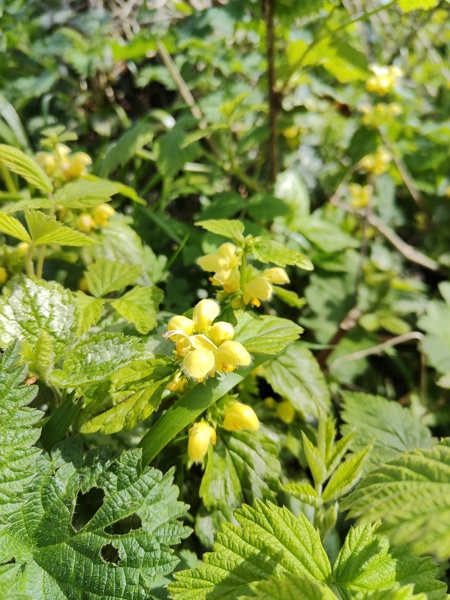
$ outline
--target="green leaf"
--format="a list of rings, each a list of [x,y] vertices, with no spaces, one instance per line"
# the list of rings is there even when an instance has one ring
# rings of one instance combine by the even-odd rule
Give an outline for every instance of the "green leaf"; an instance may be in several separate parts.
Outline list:
[[[46,381],[49,374],[52,369],[55,362],[55,357],[53,345],[53,340],[50,334],[44,330],[40,330],[38,339],[32,343],[28,341],[24,341],[22,347],[22,355],[25,361],[27,362],[29,371],[37,375],[42,379]]]
[[[26,210],[25,216],[32,240],[35,245],[57,244],[59,245],[80,247],[94,245],[98,243],[93,239],[80,232],[65,226],[57,220],[55,216],[51,217],[39,211]]]
[[[257,260],[263,263],[273,263],[279,266],[284,267],[288,265],[296,266],[306,270],[312,270],[313,266],[309,258],[297,251],[288,248],[279,242],[268,240],[261,240],[253,242],[252,253]]]
[[[341,40],[333,40],[329,43],[325,42],[327,45],[325,49],[320,48],[320,42],[316,49],[319,54],[325,50],[326,59],[323,63],[323,67],[337,79],[341,83],[347,83],[360,80],[361,81],[366,80],[369,74],[367,59],[364,54],[346,42]]]
[[[215,220],[205,220],[196,222],[195,225],[213,233],[220,235],[224,237],[233,239],[239,243],[243,241],[244,225],[241,221],[228,219],[217,219]]]
[[[172,483],[172,472],[165,475],[153,468],[142,469],[140,450],[125,451],[117,459],[111,459],[106,452],[93,451],[83,460],[81,443],[68,441],[55,450],[51,460],[43,455],[36,466],[36,477],[28,484],[21,508],[8,518],[9,527],[2,540],[0,558],[2,562],[13,559],[19,567],[13,589],[26,589],[32,598],[47,598],[53,600],[97,600],[101,598],[127,599],[134,598],[143,600],[151,595],[151,583],[157,575],[170,573],[178,562],[170,546],[179,543],[189,532],[178,520],[185,514],[185,506],[177,501],[178,489]],[[75,509],[80,492],[84,494],[93,489],[103,501],[93,516],[88,516]]]
[[[397,453],[418,448],[430,448],[435,441],[427,427],[421,423],[409,408],[401,406],[398,402],[389,401],[379,396],[353,392],[344,392],[343,397],[343,410],[340,415],[346,424],[342,426],[341,430],[343,434],[354,432],[352,443],[352,451],[358,452],[368,445],[372,445],[364,470],[368,471],[393,458]]]
[[[104,259],[99,259],[94,263],[90,264],[86,270],[85,275],[90,292],[97,297],[101,297],[115,291],[118,291],[136,282],[141,273],[142,269],[140,265],[131,265]]]
[[[56,359],[66,351],[68,345],[72,342],[77,326],[75,310],[75,303],[71,292],[56,282],[33,281],[23,276],[12,280],[3,288],[2,296],[0,300],[0,345],[4,348],[10,345],[15,339],[35,345],[41,336],[41,331],[45,331],[52,340]]]
[[[54,196],[55,204],[71,209],[88,209],[109,201],[113,195],[120,193],[121,189],[121,184],[104,180],[99,181],[79,180],[65,185],[56,192]]]
[[[437,300],[432,300],[427,303],[426,313],[419,319],[418,324],[426,333],[425,337],[422,342],[422,346],[425,354],[430,365],[439,371],[439,373],[444,374],[450,370],[450,304]]]
[[[302,502],[311,506],[316,507],[320,506],[322,504],[322,500],[319,497],[316,491],[309,483],[305,482],[291,482],[282,486],[284,491],[298,499]]]
[[[0,231],[15,238],[25,242],[30,243],[31,239],[28,233],[20,221],[16,218],[0,210]]]
[[[303,419],[308,420],[318,417],[319,410],[330,411],[330,394],[323,374],[313,354],[299,343],[294,342],[287,347],[264,367],[264,377],[272,387],[275,392],[291,402],[294,407],[299,411]]]
[[[246,203],[246,207],[249,215],[258,222],[271,221],[276,217],[288,213],[290,209],[287,203],[285,203],[282,199],[267,193],[258,193],[250,198]]]
[[[398,0],[400,8],[404,12],[409,12],[413,10],[429,10],[437,6],[440,0]]]
[[[104,302],[101,298],[96,298],[88,295],[81,291],[78,291],[74,294],[77,305],[76,311],[78,318],[78,324],[77,335],[80,336],[87,332],[88,330],[100,320],[102,313]]]
[[[162,300],[163,294],[162,290],[156,287],[144,287],[136,286],[122,297],[110,303],[112,307],[123,317],[129,322],[133,323],[139,333],[145,335],[156,326],[157,322],[156,317],[159,305]]]
[[[184,167],[185,163],[193,160],[200,154],[200,147],[196,142],[183,147],[187,134],[180,126],[175,125],[170,131],[162,135],[156,140],[155,145],[157,152],[157,163],[159,170],[164,177],[171,178]]]
[[[369,446],[351,457],[342,462],[335,471],[329,480],[323,492],[322,496],[323,502],[331,502],[337,500],[348,492],[357,482],[361,475],[364,463],[370,450]]]
[[[137,359],[146,359],[149,353],[138,338],[116,333],[100,333],[79,342],[66,353],[62,370],[54,370],[52,374],[52,381],[63,387],[77,387],[103,381],[124,366]]]
[[[124,165],[132,159],[138,151],[151,142],[154,136],[155,125],[147,123],[139,123],[121,135],[107,151],[100,165],[99,174],[102,177],[106,177],[120,166]]]
[[[11,202],[2,205],[2,212],[10,214],[23,211],[27,209],[50,209],[54,208],[54,204],[49,199],[45,198],[27,198],[22,200],[18,200]]]
[[[338,597],[331,591],[329,587],[317,581],[296,575],[292,574],[288,574],[285,580],[274,578],[269,579],[256,584],[253,588],[255,595],[243,597],[240,600],[324,600],[338,600]]]
[[[289,306],[299,309],[303,308],[307,302],[304,298],[300,298],[297,293],[293,291],[276,285],[272,285],[274,293],[276,297]]]
[[[249,352],[253,353],[270,354],[275,354],[283,350],[288,343],[296,340],[304,329],[297,325],[290,320],[271,316],[256,316],[250,312],[236,311],[237,324],[235,327],[235,340],[243,344]]]
[[[303,431],[301,433],[304,453],[312,476],[316,485],[320,485],[327,479],[327,467],[324,458],[319,450],[309,439]]]
[[[358,248],[361,242],[356,238],[347,234],[343,231],[335,224],[325,220],[322,216],[315,215],[304,220],[298,225],[296,229],[316,246],[325,252],[336,252],[341,251],[347,248]]]
[[[26,365],[18,364],[20,357],[20,344],[14,343],[0,358],[0,544],[7,516],[15,513],[20,505],[20,500],[24,485],[29,481],[34,474],[34,463],[40,452],[34,445],[40,434],[40,429],[33,427],[42,416],[42,412],[28,407],[38,393],[38,386],[21,385],[28,374]]]
[[[360,517],[360,521],[368,522],[382,519],[381,531],[386,532],[395,543],[411,543],[415,553],[432,553],[443,559],[450,558],[450,532],[448,525],[450,518],[450,441],[448,438],[429,449],[402,453],[393,460],[372,471],[360,482],[355,490],[343,503],[343,508],[350,511],[350,517]]]
[[[93,399],[82,412],[79,419],[81,424],[80,429],[81,433],[92,433],[98,431],[105,434],[115,433],[123,429],[130,430],[138,423],[146,419],[158,408],[163,393],[174,374],[175,366],[171,357],[160,356],[146,361],[135,361],[115,372],[111,377],[109,381],[98,387],[94,394]]]
[[[11,146],[0,144],[0,161],[4,163],[6,167],[23,178],[34,187],[38,189],[49,193],[53,191],[53,186],[50,180],[46,174],[36,163],[36,162],[20,150]]]

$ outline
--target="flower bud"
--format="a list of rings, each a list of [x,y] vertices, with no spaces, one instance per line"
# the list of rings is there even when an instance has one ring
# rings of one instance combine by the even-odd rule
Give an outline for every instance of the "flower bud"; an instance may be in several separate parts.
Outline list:
[[[287,399],[277,405],[277,415],[284,423],[289,424],[294,420],[295,416],[295,409],[291,403]]]
[[[16,249],[18,253],[18,256],[22,258],[22,257],[26,256],[29,250],[29,244],[26,242],[21,242],[17,245]]]
[[[194,321],[182,315],[178,315],[173,317],[169,320],[167,328],[168,332],[173,331],[180,331],[184,333],[189,336],[193,333],[194,327]],[[181,335],[173,338],[177,342],[179,337],[181,339]]]
[[[89,292],[89,288],[88,281],[86,277],[84,277],[80,279],[78,283],[78,289],[85,293]]]
[[[0,285],[2,285],[6,282],[8,278],[8,274],[5,268],[4,267],[0,267]]]
[[[188,383],[187,379],[179,372],[177,372],[173,380],[167,385],[167,389],[175,393],[179,393],[180,394],[184,393],[185,390]]]
[[[108,204],[100,204],[94,208],[92,212],[92,216],[97,225],[104,226],[108,225],[109,218],[115,214],[115,210]]]
[[[238,366],[248,366],[251,362],[251,356],[241,343],[234,341],[227,340],[219,346],[215,354],[215,366],[218,371],[223,373],[233,371]]]
[[[201,461],[205,456],[208,450],[210,444],[215,445],[217,439],[215,430],[206,422],[202,420],[191,427],[189,431],[188,448],[188,455],[190,460],[197,462]]]
[[[235,402],[226,410],[223,425],[224,428],[229,431],[243,431],[241,430],[256,431],[259,427],[259,421],[254,410],[250,407],[239,402]]]
[[[277,267],[265,269],[262,274],[265,279],[272,283],[280,285],[287,284],[290,282],[289,278],[286,272],[283,268]]]
[[[191,351],[186,354],[183,360],[183,368],[187,375],[192,378],[200,381],[203,380],[214,367],[215,363],[214,353],[213,351],[200,348]]]
[[[193,313],[193,320],[195,324],[195,330],[198,332],[203,333],[207,331],[216,317],[220,314],[220,308],[217,302],[211,299],[204,299],[199,302],[195,307]]]
[[[234,330],[233,326],[229,323],[220,321],[212,325],[208,333],[209,338],[218,346],[227,340],[231,340],[234,336]]]
[[[78,218],[76,223],[77,227],[80,231],[85,232],[87,233],[96,228],[96,224],[95,222],[89,214],[83,213]]]

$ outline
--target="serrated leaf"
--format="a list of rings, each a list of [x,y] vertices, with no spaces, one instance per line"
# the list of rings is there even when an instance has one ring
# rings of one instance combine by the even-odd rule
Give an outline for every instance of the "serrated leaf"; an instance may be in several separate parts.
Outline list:
[[[413,414],[409,408],[401,406],[398,402],[389,401],[379,396],[353,392],[344,392],[343,397],[343,409],[341,416],[346,424],[341,427],[343,435],[353,431],[352,452],[358,452],[371,443],[372,445],[365,467],[366,472],[394,457],[397,453],[418,448],[430,448],[435,441],[427,427]]]
[[[19,149],[4,144],[0,144],[0,161],[9,169],[23,178],[34,187],[49,193],[53,191],[53,186],[50,180],[44,171],[36,163],[36,162]]]
[[[438,300],[432,300],[427,303],[426,313],[419,318],[418,325],[427,333],[421,343],[429,364],[443,374],[450,370],[450,307],[448,304]]]
[[[136,286],[120,298],[110,303],[116,311],[129,322],[134,324],[138,332],[144,335],[153,329],[157,323],[156,317],[159,305],[163,296],[163,291],[156,287],[144,287]]]
[[[409,12],[413,10],[429,10],[437,6],[440,0],[398,0],[400,8],[404,12]]]
[[[33,281],[25,277],[20,277],[12,280],[3,288],[3,293],[0,299],[0,345],[4,348],[10,345],[12,341],[17,339],[23,342],[28,342],[32,345],[36,344],[43,330],[51,337],[56,359],[64,352],[74,337],[77,326],[74,301],[71,292],[56,282]]]
[[[196,222],[195,225],[213,233],[220,235],[224,237],[233,239],[238,242],[243,242],[244,225],[241,221],[228,219],[218,219],[216,220],[205,220]]]
[[[282,267],[289,265],[295,266],[307,270],[312,270],[313,266],[309,258],[297,251],[286,247],[282,244],[275,241],[262,239],[254,242],[252,249],[252,253],[257,260],[263,263],[272,263]]]
[[[58,245],[79,247],[95,245],[97,242],[93,239],[80,232],[65,226],[57,220],[55,216],[51,217],[39,211],[26,210],[25,216],[32,240],[35,245],[58,244]]]
[[[301,431],[304,453],[313,478],[316,485],[321,485],[325,480],[327,476],[327,468],[324,459],[318,449],[309,439],[303,431]]]
[[[115,291],[118,291],[136,282],[141,273],[142,269],[141,265],[131,265],[104,259],[100,259],[88,266],[85,275],[90,292],[97,297],[101,297]]]
[[[22,355],[25,361],[27,362],[29,371],[37,375],[45,381],[55,362],[55,357],[52,337],[47,331],[41,330],[37,339],[37,340],[32,343],[28,341],[24,341],[22,345]]]
[[[10,214],[23,211],[27,209],[50,209],[54,207],[53,202],[46,198],[27,198],[22,200],[18,200],[14,202],[10,202],[2,205],[2,212]]]
[[[87,209],[109,201],[113,195],[120,193],[121,189],[121,184],[104,180],[99,181],[79,180],[65,185],[56,192],[54,196],[55,204],[71,209]]]
[[[96,298],[88,295],[81,291],[78,291],[74,294],[77,305],[76,311],[78,318],[78,324],[77,335],[81,336],[100,320],[102,313],[104,302],[101,298]]]
[[[330,502],[335,501],[346,494],[357,482],[361,475],[364,462],[371,448],[367,447],[341,463],[330,478],[323,492],[322,496],[323,502]]]
[[[443,559],[450,557],[450,531],[448,527],[450,520],[450,440],[447,439],[429,449],[402,453],[394,459],[372,471],[359,483],[357,487],[343,502],[343,508],[350,511],[350,516],[359,517],[360,521],[369,522],[382,518],[381,531],[385,532],[397,543],[411,543],[415,553],[432,553]]]
[[[81,424],[80,429],[81,433],[92,433],[98,431],[105,434],[115,433],[123,429],[130,430],[138,423],[149,417],[158,407],[164,392],[175,371],[175,365],[170,357],[160,356],[146,361],[135,361],[117,371],[111,376],[110,380],[96,389],[92,400],[81,413],[79,420]]]
[[[239,600],[323,600],[338,600],[338,597],[331,591],[329,587],[317,581],[296,575],[288,574],[285,580],[280,581],[279,579],[273,578],[259,583],[255,585],[254,590],[255,594],[250,597],[243,597]]]
[[[309,483],[305,482],[291,482],[284,485],[282,489],[289,494],[300,500],[302,502],[314,507],[318,507],[322,504],[322,500],[319,497],[316,491]]]
[[[145,359],[150,355],[138,338],[116,333],[100,333],[79,342],[66,353],[62,370],[54,370],[52,374],[52,381],[63,387],[78,387],[103,381],[124,366],[137,359]]]
[[[28,233],[20,221],[14,217],[0,210],[0,231],[15,238],[25,242],[30,243],[31,239]]]
[[[249,312],[237,311],[236,314],[237,324],[235,327],[235,340],[243,344],[250,353],[275,354],[279,352],[285,348],[287,344],[297,339],[304,329],[297,325],[290,320],[271,316],[258,316],[254,315]]]
[[[21,385],[28,374],[26,365],[18,364],[20,357],[20,343],[14,343],[0,358],[0,544],[7,516],[14,513],[18,508],[23,487],[31,478],[34,474],[34,463],[40,452],[34,445],[40,434],[39,429],[34,427],[42,415],[40,411],[28,407],[38,393],[38,386]]]
[[[300,344],[295,342],[290,344],[278,355],[264,367],[264,377],[272,387],[275,392],[291,402],[305,420],[317,418],[320,410],[327,412],[330,410],[330,394],[323,374],[315,358],[311,352]]]
[[[26,589],[33,598],[48,598],[54,600],[69,600],[128,599],[145,600],[151,593],[151,583],[157,575],[169,573],[178,561],[170,547],[187,535],[188,531],[178,520],[185,512],[185,506],[177,500],[178,490],[172,483],[173,473],[164,474],[152,468],[142,469],[140,450],[124,451],[118,459],[111,459],[105,452],[93,451],[83,460],[81,443],[67,441],[53,453],[52,460],[43,455],[36,466],[36,476],[27,486],[27,496],[20,510],[9,517],[9,527],[1,549],[1,561],[13,559],[21,568],[17,574],[15,587]],[[94,487],[104,493],[102,505],[85,525],[72,517],[79,492],[86,493]],[[134,518],[138,526],[127,533],[116,533],[115,527],[130,516]]]
[[[137,151],[141,149],[152,141],[155,129],[154,125],[146,123],[139,123],[121,135],[115,143],[109,148],[100,165],[99,173],[102,178],[107,176],[118,167],[124,165],[135,155]]]

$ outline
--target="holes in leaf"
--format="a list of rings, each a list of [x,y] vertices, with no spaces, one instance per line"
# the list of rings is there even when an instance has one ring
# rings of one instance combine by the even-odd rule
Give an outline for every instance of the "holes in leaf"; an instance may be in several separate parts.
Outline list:
[[[118,565],[120,561],[120,557],[119,552],[112,544],[107,544],[102,547],[100,551],[100,555],[101,559],[105,562],[114,564]]]
[[[130,531],[140,529],[142,526],[142,521],[140,517],[135,513],[123,518],[108,526],[104,528],[105,533],[112,535],[124,535],[130,532]]]
[[[77,532],[84,527],[92,518],[102,506],[105,494],[104,490],[100,488],[94,487],[85,493],[79,492],[76,499],[75,509],[71,519],[72,525]]]

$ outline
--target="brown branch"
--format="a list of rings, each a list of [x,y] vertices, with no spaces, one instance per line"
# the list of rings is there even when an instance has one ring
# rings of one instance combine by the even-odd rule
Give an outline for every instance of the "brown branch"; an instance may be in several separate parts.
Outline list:
[[[318,354],[317,359],[318,363],[321,368],[324,368],[327,360],[336,347],[348,333],[352,329],[356,326],[358,320],[361,314],[361,310],[355,305],[347,314],[341,322],[338,329],[331,339],[328,343],[328,347],[324,349]]]

